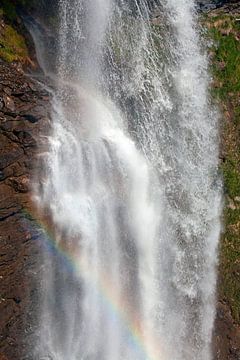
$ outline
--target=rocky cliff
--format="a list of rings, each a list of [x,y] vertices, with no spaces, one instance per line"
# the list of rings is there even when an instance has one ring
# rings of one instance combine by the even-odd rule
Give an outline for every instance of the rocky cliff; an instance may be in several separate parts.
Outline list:
[[[41,231],[37,224],[32,201],[32,186],[35,176],[41,172],[41,159],[40,155],[45,147],[43,135],[49,130],[49,95],[39,82],[23,74],[22,70],[15,64],[8,64],[0,59],[0,235],[0,351],[0,359],[16,360],[31,358],[29,346],[33,340],[34,329],[37,319],[39,279],[37,275],[39,268],[41,237]]]

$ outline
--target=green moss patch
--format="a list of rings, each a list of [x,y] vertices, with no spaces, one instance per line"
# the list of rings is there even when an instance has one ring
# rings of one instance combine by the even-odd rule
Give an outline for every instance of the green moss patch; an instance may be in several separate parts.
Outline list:
[[[25,61],[28,56],[28,50],[23,36],[17,33],[17,32],[11,25],[7,25],[5,24],[2,28],[0,34],[0,57],[4,60],[8,62],[17,61],[25,62]]]
[[[239,121],[240,109],[240,103],[238,102],[240,94],[240,21],[238,21],[236,17],[231,16],[221,15],[221,16],[210,18],[207,23],[209,29],[209,33],[214,42],[214,44],[211,50],[214,55],[212,66],[213,74],[216,80],[216,94],[221,101],[226,101],[230,100],[234,108],[237,119],[233,119]]]
[[[225,187],[226,191],[231,198],[235,198],[235,197],[239,196],[240,182],[240,176],[238,159],[239,157],[237,153],[234,158],[228,157],[225,162],[222,166],[222,170],[225,183]]]

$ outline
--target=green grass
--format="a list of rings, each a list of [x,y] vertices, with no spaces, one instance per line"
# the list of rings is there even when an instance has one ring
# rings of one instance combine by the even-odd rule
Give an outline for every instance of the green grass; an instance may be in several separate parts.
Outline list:
[[[15,28],[13,24],[14,20],[16,16],[15,7],[15,3],[7,0],[3,0],[1,4],[0,13],[0,19],[4,19],[4,24],[0,29],[0,58],[8,62],[18,61],[25,62],[28,57],[28,51],[26,43],[24,37],[20,34],[18,32]]]
[[[235,102],[235,109],[238,120],[239,120],[240,110],[240,104],[236,104],[240,93],[240,23],[230,16],[218,16],[220,17],[215,17],[208,22],[210,36],[214,41],[214,46],[211,48],[214,53],[214,59],[212,68],[213,74],[219,85],[216,88],[216,94],[221,101],[228,101],[230,97],[233,103]]]
[[[227,208],[225,211],[226,231],[221,243],[220,254],[220,278],[219,287],[221,295],[229,304],[231,308],[234,319],[239,323],[240,321],[240,256],[239,234],[240,226],[240,209],[233,209]]]
[[[219,102],[221,106],[229,115],[229,119],[226,119],[223,130],[225,139],[223,144],[224,152],[226,156],[225,161],[222,165],[222,169],[226,193],[229,197],[233,198],[240,195],[240,140],[239,136],[240,116],[240,28],[240,22],[235,20],[234,16],[226,15],[221,15],[208,19],[207,17],[207,25],[209,29],[209,35],[213,39],[214,44],[210,51],[214,54],[212,65],[212,72],[215,80],[214,85],[213,94]]]
[[[230,198],[234,199],[236,197],[240,195],[240,181],[239,162],[239,155],[238,157],[236,153],[234,159],[228,157],[222,165],[222,171],[224,179],[226,193],[228,194]]]
[[[208,34],[213,41],[213,45],[210,50],[212,57],[212,72],[214,80],[212,93],[222,109],[223,114],[222,145],[222,151],[224,155],[224,160],[221,165],[226,198],[226,207],[224,213],[225,230],[220,244],[219,265],[220,278],[219,287],[220,297],[226,301],[230,305],[233,317],[240,324],[240,203],[237,201],[240,196],[240,93],[240,23],[235,20],[234,16],[223,14],[219,16],[205,17],[204,21],[208,28]]]
[[[28,50],[23,36],[17,33],[17,31],[10,25],[5,25],[5,26],[1,33],[0,34],[0,57],[4,60],[8,62],[19,61],[23,61],[23,63],[28,56]]]

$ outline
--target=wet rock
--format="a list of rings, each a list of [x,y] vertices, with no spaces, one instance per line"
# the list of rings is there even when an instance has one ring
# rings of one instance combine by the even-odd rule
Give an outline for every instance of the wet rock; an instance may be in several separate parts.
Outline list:
[[[0,221],[2,221],[8,218],[9,217],[14,215],[20,211],[22,207],[21,204],[17,203],[13,195],[13,190],[8,186],[4,184],[1,184],[0,187]]]
[[[28,85],[30,89],[34,92],[38,91],[37,90],[33,83],[29,83]]]
[[[18,192],[25,193],[29,191],[30,187],[30,181],[29,176],[25,175],[23,175],[23,176],[15,178],[11,177],[7,179],[6,183],[13,188],[14,188],[14,190]]]
[[[209,11],[215,9],[216,9],[217,5],[214,1],[214,3],[209,1],[207,1],[201,0],[203,1],[199,1],[198,4],[199,7],[201,11]]]
[[[42,87],[36,82],[23,74],[16,67],[0,62],[0,350],[0,360],[34,360],[34,356],[29,356],[38,322],[39,294],[39,274],[41,267],[40,245],[43,232],[39,230],[38,222],[33,218],[38,216],[31,195],[31,186],[33,178],[40,182],[42,168],[39,164],[38,157],[39,151],[46,151],[46,144],[41,139],[41,135],[47,135],[50,127],[48,118],[49,108],[49,96],[44,97]]]
[[[2,180],[6,179],[9,177],[17,177],[21,176],[25,174],[27,170],[25,164],[25,159],[23,156],[20,161],[14,163],[5,168],[1,171]]]
[[[0,360],[9,360],[6,356],[0,353]]]
[[[240,360],[239,354],[240,344],[240,329],[234,322],[231,315],[229,308],[226,303],[222,302],[218,302],[217,306],[217,310],[215,323],[215,327],[213,337],[213,342],[214,360]]]
[[[23,118],[32,123],[34,123],[38,122],[39,119],[35,116],[30,114],[26,114],[22,116],[24,117]]]
[[[11,96],[12,91],[10,87],[4,87],[3,92],[4,90],[4,94],[5,93],[9,96]]]
[[[3,109],[4,105],[4,102],[2,97],[0,97],[0,110]]]
[[[3,94],[3,99],[5,107],[12,112],[16,111],[15,110],[15,105],[13,99],[9,96],[5,94]]]
[[[13,130],[13,134],[16,135],[20,142],[22,144],[26,147],[34,147],[36,146],[36,142],[32,135],[27,131],[21,131]]]
[[[4,172],[0,170],[0,181],[2,181],[5,177]]]
[[[24,152],[22,148],[17,144],[9,140],[7,137],[0,134],[0,170],[1,170],[8,166],[19,159],[23,154]]]

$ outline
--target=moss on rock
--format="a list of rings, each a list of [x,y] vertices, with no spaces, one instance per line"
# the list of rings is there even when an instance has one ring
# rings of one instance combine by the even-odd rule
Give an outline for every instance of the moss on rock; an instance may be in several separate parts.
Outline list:
[[[28,51],[24,37],[17,32],[11,25],[5,24],[1,27],[0,34],[0,57],[4,60],[8,62],[18,61],[25,62],[28,57]]]
[[[17,16],[16,10],[16,6],[17,2],[5,0],[3,0],[1,4],[0,11],[0,58],[8,62],[18,61],[24,63],[28,63],[29,60],[28,49],[25,37],[22,33],[22,24],[20,20]]]

